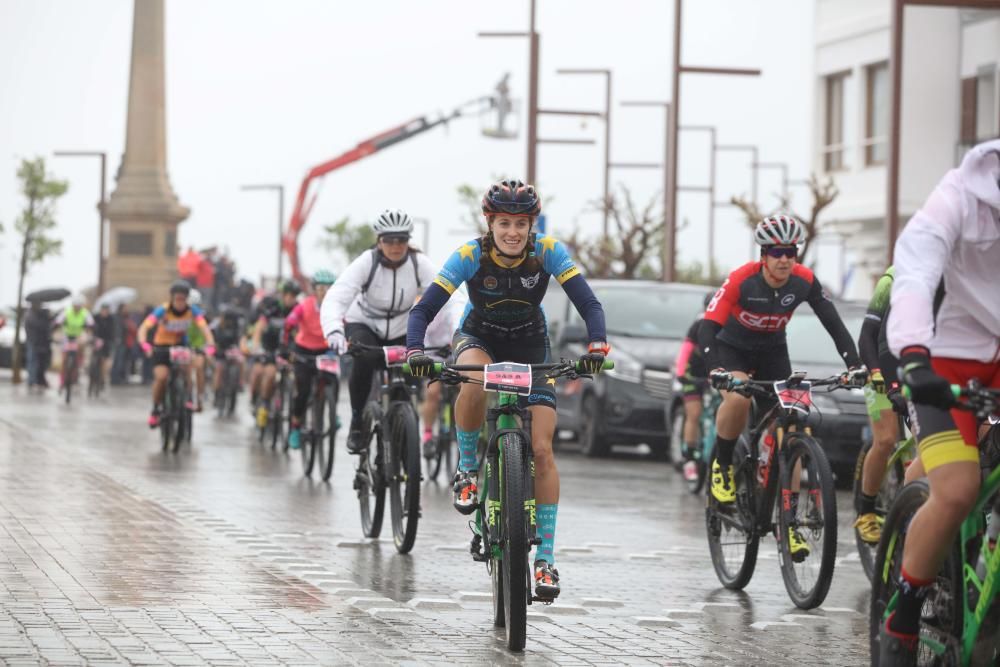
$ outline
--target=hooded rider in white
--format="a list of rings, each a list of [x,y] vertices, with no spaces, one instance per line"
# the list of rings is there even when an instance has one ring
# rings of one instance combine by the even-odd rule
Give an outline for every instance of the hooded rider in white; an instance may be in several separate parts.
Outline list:
[[[908,527],[899,576],[897,606],[881,629],[879,647],[881,665],[914,664],[922,605],[963,519],[972,510],[980,485],[977,421],[972,413],[955,409],[950,386],[976,379],[985,387],[1000,388],[1000,292],[995,281],[1000,260],[1000,139],[974,146],[965,156],[960,166],[947,172],[923,206],[906,225],[895,246],[895,271],[887,333],[890,350],[900,358],[900,378],[912,397],[910,412],[921,460],[931,485],[928,500],[915,514]]]
[[[331,348],[340,354],[347,350],[348,342],[376,346],[405,345],[408,314],[421,292],[436,276],[437,268],[425,255],[409,245],[414,223],[402,210],[385,210],[372,225],[378,239],[375,247],[356,258],[347,268],[326,295],[321,307],[321,320],[323,331]],[[352,414],[348,440],[348,451],[358,453],[364,446],[361,435],[361,415],[370,392],[374,371],[385,366],[382,354],[375,352],[358,352],[354,357],[349,384]]]

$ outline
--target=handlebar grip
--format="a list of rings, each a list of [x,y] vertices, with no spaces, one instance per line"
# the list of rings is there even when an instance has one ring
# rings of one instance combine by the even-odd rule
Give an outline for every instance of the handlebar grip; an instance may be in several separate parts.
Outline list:
[[[606,358],[602,367],[605,370],[610,370],[614,369],[615,365],[613,360],[607,359]]]
[[[444,367],[444,363],[440,362],[435,362],[434,365],[433,376],[440,375]],[[404,363],[402,366],[403,372],[409,375],[413,375],[411,369],[408,363]]]

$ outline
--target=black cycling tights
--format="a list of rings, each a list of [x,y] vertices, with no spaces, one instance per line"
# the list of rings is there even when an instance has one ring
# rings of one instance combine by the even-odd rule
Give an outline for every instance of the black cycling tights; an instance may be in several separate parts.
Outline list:
[[[300,349],[295,350],[294,364],[295,394],[292,409],[292,418],[297,423],[301,423],[307,407],[316,371],[316,355],[323,352]]]
[[[384,356],[381,351],[360,351],[355,348],[353,356],[351,373],[349,381],[349,388],[352,411],[352,416],[360,416],[368,399],[371,390],[374,371],[385,368]],[[387,340],[379,338],[374,331],[364,324],[356,323],[347,323],[345,327],[345,336],[352,343],[360,343],[373,346],[405,345],[405,335],[397,338]]]

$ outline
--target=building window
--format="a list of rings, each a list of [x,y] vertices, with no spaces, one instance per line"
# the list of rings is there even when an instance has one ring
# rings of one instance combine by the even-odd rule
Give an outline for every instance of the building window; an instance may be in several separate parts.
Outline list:
[[[172,257],[176,256],[176,231],[166,231],[164,235],[164,255],[167,257]]]
[[[976,80],[976,140],[981,141],[997,137],[997,123],[998,119],[996,97],[997,90],[996,71],[996,65],[990,65],[978,69]]]
[[[152,256],[152,232],[130,232],[122,231],[118,233],[117,244],[117,251],[119,255],[132,256]]]
[[[826,101],[824,155],[824,167],[826,171],[833,171],[845,168],[845,154],[846,82],[850,72],[842,72],[825,77]]]
[[[865,148],[865,165],[879,165],[885,162],[887,155],[887,137],[889,121],[889,70],[887,61],[866,67],[866,132],[864,144]]]

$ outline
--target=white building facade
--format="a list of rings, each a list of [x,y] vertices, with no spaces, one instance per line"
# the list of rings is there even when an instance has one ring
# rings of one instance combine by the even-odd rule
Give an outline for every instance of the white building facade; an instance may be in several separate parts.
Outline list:
[[[866,299],[886,265],[886,181],[891,82],[889,74],[891,0],[817,0],[815,16],[815,106],[811,164],[814,174],[833,177],[841,194],[824,212],[824,233],[842,236],[851,270],[844,297]],[[906,7],[904,21],[901,124],[900,221],[904,224],[921,205],[946,170],[958,164],[967,146],[1000,135],[1000,2],[997,10],[965,10],[936,7]]]

